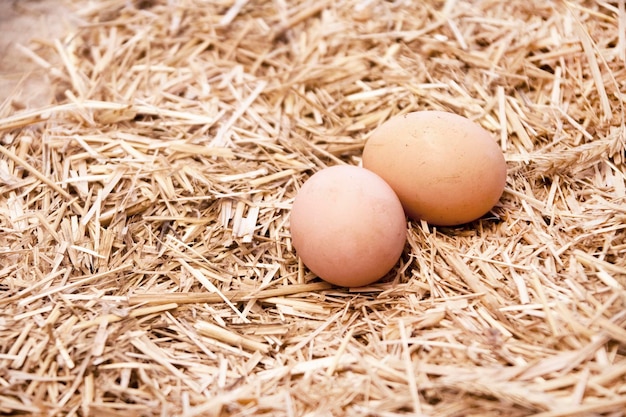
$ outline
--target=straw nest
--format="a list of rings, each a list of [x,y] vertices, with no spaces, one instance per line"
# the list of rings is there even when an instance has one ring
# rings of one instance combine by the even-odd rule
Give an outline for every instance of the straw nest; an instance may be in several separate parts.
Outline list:
[[[171,416],[394,416],[624,416],[626,408],[626,204],[624,103],[626,96],[626,15],[624,1],[495,1],[261,0],[73,1],[79,23],[61,39],[41,39],[21,50],[44,70],[56,98],[49,104],[25,108],[9,96],[0,107],[0,413],[36,415]],[[505,153],[509,170],[507,187],[499,204],[485,218],[463,227],[437,228],[410,221],[406,249],[395,270],[373,286],[349,289],[329,286],[307,271],[290,244],[289,209],[298,188],[314,172],[332,164],[359,164],[363,145],[374,128],[393,115],[420,109],[443,109],[466,116],[491,131]]]

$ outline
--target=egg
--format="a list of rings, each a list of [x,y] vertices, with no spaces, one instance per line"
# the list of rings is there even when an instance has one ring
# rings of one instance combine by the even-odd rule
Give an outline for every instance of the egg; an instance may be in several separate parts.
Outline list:
[[[389,184],[398,196],[408,217],[417,220],[423,220],[433,225],[448,226],[460,225],[478,219],[487,213],[499,202],[505,186],[507,173],[504,156],[496,141],[489,132],[471,120],[453,113],[441,111],[418,111],[393,117],[375,129],[365,145],[362,157],[362,166],[377,174]]]
[[[407,222],[402,205],[391,187],[376,174],[363,168],[350,165],[339,165],[323,169],[314,174],[303,184],[294,200],[290,215],[290,229],[293,247],[304,264],[321,279],[338,286],[355,287],[371,284],[386,275],[398,261],[403,251],[407,235]]]

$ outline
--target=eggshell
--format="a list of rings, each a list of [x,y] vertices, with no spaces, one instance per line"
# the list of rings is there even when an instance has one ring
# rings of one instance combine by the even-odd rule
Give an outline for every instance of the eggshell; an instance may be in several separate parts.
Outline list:
[[[451,226],[466,223],[479,218],[489,212],[500,199],[506,183],[506,163],[502,152],[490,133],[477,124],[462,116],[443,111],[419,111],[392,118],[378,127],[372,134],[365,146],[362,159],[364,167],[376,173],[390,185],[398,196],[408,216],[416,220],[421,219],[435,225]]]
[[[406,242],[407,222],[401,203],[389,185],[371,171],[351,165],[341,165],[324,169],[311,176],[302,186],[294,201],[290,216],[291,241],[303,263],[315,274],[326,281],[339,286],[356,287],[373,283],[388,273],[398,261]]]

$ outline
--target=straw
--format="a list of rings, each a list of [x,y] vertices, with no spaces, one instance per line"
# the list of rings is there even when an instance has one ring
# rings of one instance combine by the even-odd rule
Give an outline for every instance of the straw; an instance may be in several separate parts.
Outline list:
[[[438,1],[392,2],[379,0],[105,1],[68,0],[57,7],[68,24],[53,34],[20,40],[5,51],[30,64],[19,73],[0,59],[0,77],[7,77],[0,113],[0,415],[332,416],[623,416],[626,405],[626,253],[625,1]],[[291,243],[289,211],[301,185],[316,171],[337,164],[359,165],[364,144],[374,129],[392,116],[425,109],[453,111],[487,128],[504,153],[508,168],[507,188],[496,206],[483,219],[456,227],[437,227],[410,220],[405,250],[398,264],[380,281],[361,288],[340,288],[322,281],[302,263]],[[42,2],[11,5],[11,15],[53,13]],[[25,100],[32,82],[47,86],[38,99]]]

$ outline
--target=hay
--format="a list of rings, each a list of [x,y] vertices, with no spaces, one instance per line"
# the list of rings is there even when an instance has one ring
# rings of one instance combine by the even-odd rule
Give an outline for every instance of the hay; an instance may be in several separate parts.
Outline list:
[[[257,415],[600,416],[625,416],[626,404],[626,186],[624,106],[626,95],[625,1],[426,1],[181,1],[75,0],[70,5],[82,23],[61,38],[41,41],[26,54],[51,78],[55,101],[22,109],[9,96],[0,107],[0,306],[0,412],[30,415],[171,415],[184,416]],[[505,194],[489,216],[459,228],[435,228],[412,221],[404,257],[387,278],[366,288],[342,289],[321,282],[299,263],[289,239],[289,207],[300,185],[316,170],[339,163],[357,164],[369,132],[392,115],[420,109],[444,109],[469,117],[494,133],[506,155],[510,173]]]

